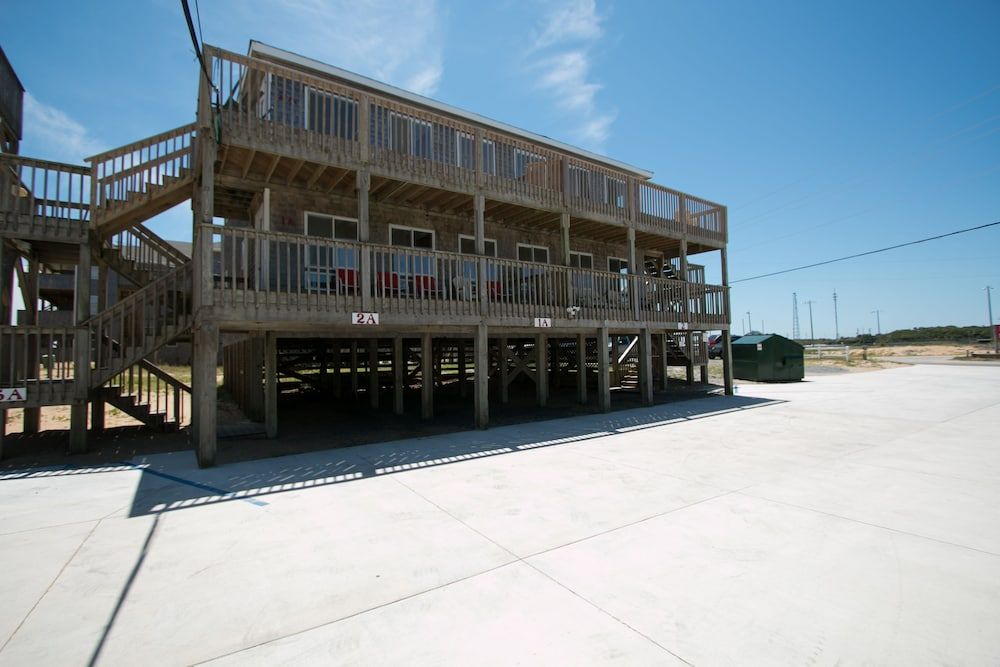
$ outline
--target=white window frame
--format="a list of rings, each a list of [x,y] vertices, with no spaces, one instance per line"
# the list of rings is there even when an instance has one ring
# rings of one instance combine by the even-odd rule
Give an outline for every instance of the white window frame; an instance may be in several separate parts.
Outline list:
[[[523,247],[532,249],[532,257],[534,257],[534,250],[540,249],[545,250],[546,258],[544,262],[536,262],[534,259],[530,260],[534,263],[548,264],[550,262],[551,254],[548,246],[544,246],[529,244],[517,243],[517,257],[518,261],[527,261],[525,260],[520,260],[520,249]]]
[[[487,252],[486,256],[490,256],[496,258],[498,257],[498,244],[496,239],[487,237],[483,239],[487,245],[492,242],[494,249],[494,253],[491,255]],[[459,254],[471,254],[469,253],[463,253],[461,249],[461,240],[471,240],[475,243],[475,236],[460,234],[459,237]]]

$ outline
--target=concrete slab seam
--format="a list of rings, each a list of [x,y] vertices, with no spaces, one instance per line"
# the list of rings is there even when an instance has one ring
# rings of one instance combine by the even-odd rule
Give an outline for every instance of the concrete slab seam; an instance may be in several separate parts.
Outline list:
[[[517,559],[521,563],[543,576],[587,604],[675,658],[689,665],[693,665],[651,637],[645,634],[586,597],[561,582],[487,535],[478,530],[400,480],[396,477],[395,481],[411,492],[468,529],[495,545]],[[567,544],[571,544],[611,532],[655,517],[648,517],[624,526],[620,526]],[[553,551],[567,545],[562,545],[545,551]],[[698,504],[705,501],[699,501],[684,507]],[[671,512],[659,513],[666,514]]]
[[[956,543],[945,540],[865,521],[841,515],[770,498],[740,491],[735,491],[734,493],[751,498],[789,507],[863,525],[934,542],[944,545],[968,550],[994,557],[1000,558],[1000,554],[970,546]]]

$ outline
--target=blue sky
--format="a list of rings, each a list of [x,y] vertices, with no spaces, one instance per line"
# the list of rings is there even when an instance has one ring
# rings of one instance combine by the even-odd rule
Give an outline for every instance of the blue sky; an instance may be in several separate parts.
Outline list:
[[[458,106],[651,169],[655,181],[729,205],[731,279],[736,279],[1000,220],[1000,3],[988,0],[952,2],[606,2],[598,0],[447,2],[276,0],[269,2],[201,1],[201,20],[205,41],[244,53],[251,37],[398,85]],[[189,122],[194,114],[197,72],[180,5],[175,1],[81,3],[37,1],[6,6],[0,41],[28,91],[22,153],[78,163],[87,155]],[[834,335],[832,292],[838,292],[841,334],[874,328],[878,308],[883,330],[925,325],[986,323],[985,284],[1000,288],[1000,226],[983,231],[850,262],[734,285],[732,296],[735,332],[750,311],[754,328],[790,333],[792,292],[799,293],[801,330],[808,336],[808,299],[813,301],[816,336]],[[189,237],[190,211],[182,207],[164,215],[153,227],[171,238]],[[706,258],[711,277],[718,277],[716,252]]]

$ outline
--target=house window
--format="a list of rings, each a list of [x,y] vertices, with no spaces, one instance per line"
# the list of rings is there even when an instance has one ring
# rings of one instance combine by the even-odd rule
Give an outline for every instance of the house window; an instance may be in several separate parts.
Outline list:
[[[593,269],[593,255],[589,253],[573,252],[571,251],[569,255],[569,263],[572,268]]]
[[[614,273],[629,273],[628,262],[626,259],[614,257],[608,257],[608,271]]]
[[[547,247],[541,246],[536,246],[524,244],[517,244],[518,260],[523,261],[548,264],[549,260],[549,252]]]
[[[382,253],[376,254],[376,272],[379,283],[390,287],[403,293],[431,293],[437,290],[436,278],[437,272],[435,258],[428,254],[392,252],[389,257],[389,263],[386,267]],[[418,250],[434,250],[435,239],[433,230],[390,225],[390,245]]]
[[[338,279],[346,284],[352,285],[356,283],[355,273],[357,266],[356,250],[353,246],[320,244],[308,246],[305,269],[305,282],[310,289],[324,291],[332,289]],[[327,240],[356,242],[358,238],[358,220],[311,212],[305,212],[305,236]]]
[[[462,254],[476,254],[475,249],[475,237],[464,235],[459,235],[459,252]],[[497,243],[495,239],[485,238],[485,255],[493,257],[497,257]]]
[[[405,227],[390,225],[390,244],[394,246],[434,250],[434,231],[425,229]]]

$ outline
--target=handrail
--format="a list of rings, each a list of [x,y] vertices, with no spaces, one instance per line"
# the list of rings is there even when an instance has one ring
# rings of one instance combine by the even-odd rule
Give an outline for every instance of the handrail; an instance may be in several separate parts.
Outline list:
[[[178,135],[189,133],[193,133],[196,129],[196,122],[190,122],[151,136],[146,137],[118,147],[85,158],[85,161],[93,163],[100,163],[109,159],[133,152],[149,145],[161,142]]]
[[[92,173],[92,197],[95,216],[99,220],[129,210],[147,200],[153,193],[154,189],[168,185],[168,179],[182,180],[191,171],[196,130],[193,122],[173,129],[91,157]]]
[[[132,280],[145,282],[155,277],[157,273],[165,272],[187,262],[189,258],[141,224],[135,224],[103,240],[103,248],[110,252],[104,252],[104,260],[115,270],[125,274]]]
[[[17,387],[26,382],[42,384],[71,381],[75,378],[73,349],[75,336],[79,328],[70,326],[57,327],[30,325],[1,325],[0,330],[0,387]]]
[[[90,216],[91,177],[89,168],[22,156],[0,153],[0,228],[12,229],[26,235],[41,234],[50,237],[78,237],[87,232]]]
[[[232,138],[314,160],[337,162],[344,158],[351,169],[366,164],[391,177],[427,181],[442,187],[470,191],[476,183],[492,198],[528,204],[551,210],[559,208],[615,220],[634,219],[652,231],[676,235],[687,233],[698,239],[726,241],[725,216],[716,212],[706,224],[695,218],[703,213],[699,206],[722,212],[720,205],[648,182],[636,175],[591,158],[513,134],[500,128],[350,83],[265,60],[206,46],[205,53],[210,60],[213,84],[221,93],[219,108],[224,130]],[[678,201],[690,200],[692,218],[684,225]],[[670,197],[672,204],[653,202]]]
[[[177,267],[83,323],[88,330],[94,351],[92,358],[96,368],[91,375],[91,386],[98,386],[154,351],[187,328],[192,318],[191,290],[193,270],[192,261]]]
[[[686,322],[714,324],[725,323],[724,287],[644,275],[618,273],[440,251],[326,239],[279,232],[264,232],[248,228],[204,225],[201,229],[220,252],[213,269],[217,307],[300,309],[316,312],[346,313],[370,310],[426,316],[554,317],[575,319],[649,322],[670,327]]]

